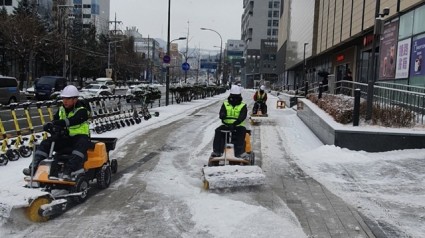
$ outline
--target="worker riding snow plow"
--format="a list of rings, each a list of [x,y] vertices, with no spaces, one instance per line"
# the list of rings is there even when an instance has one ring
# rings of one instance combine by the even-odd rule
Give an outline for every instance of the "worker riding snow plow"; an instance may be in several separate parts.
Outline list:
[[[265,176],[261,168],[255,164],[255,155],[251,148],[250,135],[251,131],[247,131],[245,137],[245,151],[243,156],[239,157],[235,157],[235,151],[234,144],[230,143],[232,140],[232,131],[226,130],[220,131],[224,134],[226,139],[224,151],[221,155],[215,157],[212,155],[208,161],[208,165],[202,169],[202,173],[204,188],[212,190],[215,189],[229,188],[264,185],[266,181]]]
[[[23,172],[26,176],[24,180],[28,183],[27,187],[31,189],[36,189],[39,191],[34,191],[34,196],[28,199],[29,206],[26,210],[26,214],[29,219],[37,222],[46,221],[52,216],[57,215],[65,211],[70,200],[80,203],[84,202],[88,197],[88,193],[90,188],[90,181],[96,180],[98,187],[102,189],[109,187],[111,180],[111,173],[117,172],[117,161],[109,159],[109,151],[114,149],[116,144],[117,138],[104,138],[90,139],[89,121],[90,111],[88,107],[79,98],[79,91],[74,85],[68,85],[61,92],[62,104],[58,109],[51,121],[43,125],[43,130],[50,134],[51,136],[41,141],[33,155],[32,161],[28,168],[24,168]]]
[[[54,153],[53,149],[55,145],[55,141],[60,140],[64,133],[63,128],[53,126],[47,131],[53,139],[49,156],[44,160],[40,162],[36,169],[32,169],[31,174],[23,179],[28,183],[25,187],[32,189],[36,189],[40,192],[38,196],[29,200],[29,205],[26,209],[25,214],[29,220],[36,222],[44,222],[54,215],[58,215],[66,211],[69,202],[82,203],[88,198],[88,193],[90,189],[90,181],[96,180],[98,187],[102,189],[109,187],[111,180],[111,174],[117,172],[117,160],[109,160],[109,151],[115,149],[117,138],[95,138],[91,139],[91,145],[87,152],[87,161],[85,161],[83,169],[70,173],[71,176],[68,180],[63,178],[66,160],[73,154]]]
[[[233,85],[230,91],[230,95],[226,101],[224,101],[219,113],[219,117],[224,123],[216,129],[213,145],[213,151],[208,161],[208,166],[205,166],[202,171],[203,175],[204,189],[214,189],[261,185],[265,183],[265,176],[260,167],[255,165],[255,155],[251,148],[251,132],[245,128],[245,122],[247,115],[247,109],[246,105],[242,100],[240,87]]]
[[[252,112],[250,115],[249,120],[252,125],[255,125],[259,123],[264,118],[268,117],[267,110],[267,103],[266,105],[267,98],[267,94],[265,91],[265,87],[266,86],[262,85],[259,91],[256,91],[253,97],[254,100],[254,104]]]

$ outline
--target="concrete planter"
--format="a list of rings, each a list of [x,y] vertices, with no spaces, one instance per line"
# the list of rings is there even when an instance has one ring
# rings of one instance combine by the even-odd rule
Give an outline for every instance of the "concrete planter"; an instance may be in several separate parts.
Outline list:
[[[297,115],[314,133],[324,144],[334,145],[352,150],[361,150],[369,152],[379,152],[404,149],[416,149],[425,148],[425,130],[403,129],[392,128],[364,127],[355,127],[348,125],[343,125],[336,122],[328,114],[323,111],[316,105],[306,99],[298,98]]]

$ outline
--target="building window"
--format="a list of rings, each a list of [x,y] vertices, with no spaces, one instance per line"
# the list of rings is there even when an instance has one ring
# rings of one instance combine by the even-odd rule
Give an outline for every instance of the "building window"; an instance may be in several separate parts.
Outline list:
[[[276,8],[280,8],[280,2],[278,1],[274,1],[273,3],[273,7]]]
[[[273,25],[274,27],[278,27],[279,25],[279,20],[273,20]]]
[[[271,1],[269,1],[269,8],[273,8],[273,2]]]
[[[2,6],[12,6],[12,0],[3,0],[1,1],[0,2],[1,4],[2,2]]]
[[[272,17],[273,13],[273,11],[269,10],[268,13],[268,17]]]
[[[425,5],[421,7],[416,9],[414,12],[414,19],[413,30],[413,34],[418,34],[424,32],[425,32],[425,24],[423,24],[425,21]]]
[[[279,16],[279,11],[273,11],[273,17],[278,18]]]
[[[412,35],[412,31],[414,12],[412,11],[400,17],[399,34],[399,40],[410,37]]]
[[[83,8],[91,8],[91,5],[89,4],[85,4],[84,3]]]
[[[275,36],[279,35],[278,34],[278,29],[273,29],[272,31],[272,35]]]
[[[272,33],[271,29],[268,29],[267,31],[267,35],[270,36],[271,36],[271,32]]]
[[[268,22],[267,26],[270,27],[272,26],[272,20],[268,20]]]
[[[88,19],[92,18],[91,17],[91,14],[83,14],[83,18]]]

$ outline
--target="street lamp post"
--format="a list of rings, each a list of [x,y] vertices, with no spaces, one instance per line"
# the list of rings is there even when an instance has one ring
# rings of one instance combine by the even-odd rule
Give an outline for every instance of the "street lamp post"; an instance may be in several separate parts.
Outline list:
[[[375,58],[376,56],[376,46],[379,40],[382,33],[383,21],[381,18],[387,16],[390,12],[390,8],[384,8],[382,13],[380,13],[380,0],[377,0],[375,7],[375,22],[374,27],[372,47],[370,67],[368,81],[367,95],[366,104],[366,115],[365,119],[368,121],[372,119],[373,103],[373,97],[376,72],[377,63]]]
[[[306,55],[305,57],[306,53],[306,46],[310,43],[304,43],[303,59],[303,83],[305,83],[306,79]]]
[[[222,36],[215,30],[207,28],[199,28],[202,30],[206,30],[215,32],[220,38],[220,48],[219,61],[217,73],[217,80],[219,85],[220,80],[219,78],[221,73],[221,69],[222,53],[222,44],[223,44],[222,40]]]

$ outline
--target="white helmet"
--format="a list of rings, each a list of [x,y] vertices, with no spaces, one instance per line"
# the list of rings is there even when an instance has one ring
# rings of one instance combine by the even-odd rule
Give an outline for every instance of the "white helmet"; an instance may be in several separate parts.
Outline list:
[[[240,95],[241,93],[241,89],[240,87],[236,85],[232,85],[231,89],[230,90],[230,94]]]
[[[261,85],[260,90],[265,90],[265,86],[263,85]]]
[[[69,85],[67,86],[61,91],[60,96],[64,98],[70,98],[77,97],[79,96],[79,92],[77,88],[76,87],[72,85]]]

